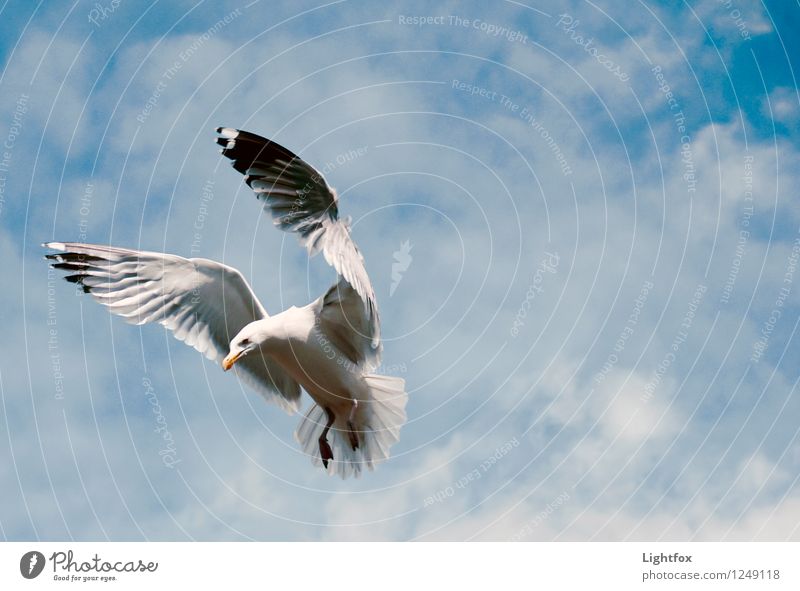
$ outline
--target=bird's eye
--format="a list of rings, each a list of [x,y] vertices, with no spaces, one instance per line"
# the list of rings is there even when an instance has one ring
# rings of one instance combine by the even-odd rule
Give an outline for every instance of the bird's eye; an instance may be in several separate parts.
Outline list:
[[[246,338],[242,340],[241,343],[242,346],[246,346],[250,344],[250,342],[249,338]]]

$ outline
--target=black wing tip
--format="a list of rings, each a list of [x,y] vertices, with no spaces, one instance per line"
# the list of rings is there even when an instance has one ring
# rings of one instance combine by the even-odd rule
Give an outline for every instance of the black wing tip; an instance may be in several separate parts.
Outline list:
[[[52,268],[60,270],[76,271],[80,272],[85,270],[86,266],[87,265],[56,259],[60,261],[50,265]]]
[[[222,154],[233,159],[245,158],[254,161],[263,158],[269,161],[278,158],[284,159],[288,162],[299,157],[293,152],[275,141],[245,130],[229,127],[219,126],[214,130],[218,135],[215,142],[223,148]]]
[[[214,130],[219,135],[229,139],[233,139],[237,137],[241,132],[241,131],[235,128],[227,127],[223,126],[219,126]]]

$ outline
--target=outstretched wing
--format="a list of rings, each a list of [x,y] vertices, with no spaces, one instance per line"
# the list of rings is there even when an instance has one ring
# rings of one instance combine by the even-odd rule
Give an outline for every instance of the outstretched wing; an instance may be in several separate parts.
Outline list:
[[[364,259],[351,237],[348,221],[339,219],[336,192],[327,183],[320,172],[287,149],[272,141],[248,132],[220,126],[217,141],[222,147],[221,153],[232,161],[233,167],[245,176],[245,181],[272,216],[275,225],[283,230],[297,233],[310,255],[322,252],[326,260],[352,288],[360,298],[363,318],[352,324],[353,330],[362,325],[366,330],[361,336],[367,338],[373,351],[370,357],[376,361],[380,355],[380,323],[374,292],[365,269]]]
[[[248,284],[236,269],[205,259],[187,259],[173,255],[78,243],[50,242],[42,246],[61,252],[46,255],[53,267],[68,272],[65,280],[78,284],[97,301],[130,323],[139,324],[158,322],[171,330],[176,338],[193,347],[211,360],[221,362],[229,350],[229,343],[242,328],[251,322],[265,318],[267,314]],[[273,360],[257,355],[250,355],[236,365],[238,375],[255,390],[290,413],[299,410],[300,386]]]

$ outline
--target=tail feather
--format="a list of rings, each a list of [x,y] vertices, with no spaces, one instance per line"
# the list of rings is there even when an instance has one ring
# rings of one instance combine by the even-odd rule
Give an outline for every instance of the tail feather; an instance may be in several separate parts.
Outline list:
[[[404,380],[400,378],[367,373],[364,377],[370,389],[369,399],[360,403],[355,418],[354,425],[359,441],[359,446],[353,450],[349,439],[345,417],[337,417],[328,435],[335,459],[329,463],[327,470],[329,474],[337,474],[343,478],[351,476],[359,477],[363,469],[373,470],[376,465],[389,457],[391,448],[399,439],[399,432],[406,419],[405,407],[407,400]],[[323,466],[319,448],[319,438],[327,421],[325,411],[315,403],[305,415],[295,433],[295,437],[315,466]]]

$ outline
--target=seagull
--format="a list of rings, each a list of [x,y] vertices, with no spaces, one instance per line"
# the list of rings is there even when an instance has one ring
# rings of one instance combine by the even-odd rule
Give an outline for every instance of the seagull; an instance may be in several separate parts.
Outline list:
[[[376,373],[382,353],[379,315],[375,295],[361,254],[351,236],[349,218],[339,218],[337,193],[317,170],[280,144],[252,133],[222,126],[216,130],[220,151],[243,177],[279,229],[295,233],[311,257],[320,252],[337,273],[337,280],[324,294],[304,307],[292,307],[271,317],[239,270],[212,260],[75,242],[49,242],[42,245],[56,252],[45,255],[52,267],[67,272],[65,279],[76,284],[114,314],[134,324],[161,323],[176,337],[238,376],[245,384],[292,415],[300,410],[301,387],[314,402],[301,420],[294,436],[313,464],[344,478],[355,476],[388,458],[406,418],[406,396],[404,379]]]

